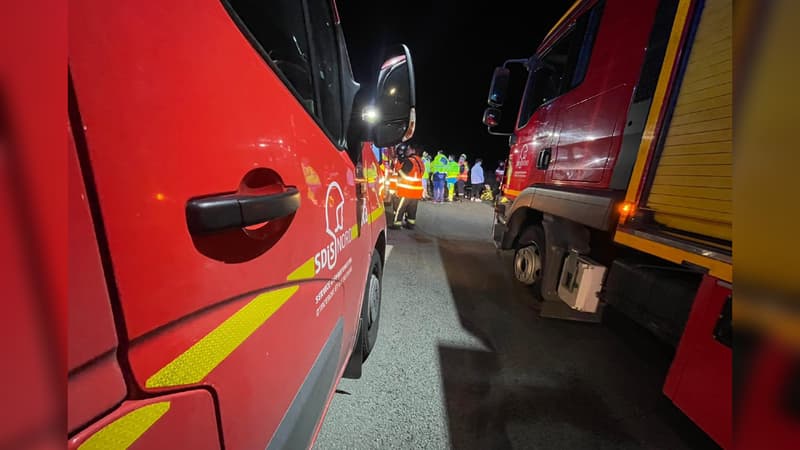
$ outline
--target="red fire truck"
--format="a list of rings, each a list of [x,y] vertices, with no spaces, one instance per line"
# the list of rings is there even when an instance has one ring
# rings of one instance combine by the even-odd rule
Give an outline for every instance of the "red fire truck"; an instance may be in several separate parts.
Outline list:
[[[730,448],[732,415],[731,346],[732,239],[731,198],[732,158],[732,9],[730,0],[583,0],[576,2],[547,35],[532,57],[509,61],[495,70],[484,120],[491,133],[510,135],[510,151],[503,201],[497,203],[494,236],[499,248],[515,250],[513,273],[520,282],[533,286],[543,297],[542,316],[599,322],[603,307],[611,305],[677,348],[663,392],[720,445]]]
[[[366,102],[353,78],[336,7],[328,0],[248,2],[243,0],[97,3],[81,0],[69,4],[69,235],[70,249],[68,423],[70,449],[136,448],[236,449],[307,448],[312,444],[340,376],[360,377],[361,364],[375,345],[379,320],[382,269],[386,250],[386,226],[376,175],[378,163],[368,143],[389,147],[410,138],[414,127],[414,84],[411,57],[404,45],[391,52],[379,72],[376,99]],[[381,115],[363,136],[359,111],[370,103]]]

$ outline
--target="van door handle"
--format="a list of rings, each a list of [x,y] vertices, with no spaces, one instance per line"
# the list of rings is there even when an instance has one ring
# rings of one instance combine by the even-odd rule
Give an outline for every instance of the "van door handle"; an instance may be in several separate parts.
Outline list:
[[[211,233],[228,229],[241,228],[266,222],[288,216],[296,212],[300,205],[300,192],[294,187],[287,187],[282,192],[267,194],[249,194],[231,193],[191,199],[186,204],[186,219],[189,231],[193,233]]]

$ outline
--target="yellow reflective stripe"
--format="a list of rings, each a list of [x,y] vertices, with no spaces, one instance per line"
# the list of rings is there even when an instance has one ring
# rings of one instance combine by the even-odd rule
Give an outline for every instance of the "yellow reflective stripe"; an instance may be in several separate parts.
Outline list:
[[[369,223],[373,223],[374,222],[384,215],[385,211],[383,207],[384,206],[379,206],[378,208],[370,213],[369,219]]]
[[[314,260],[315,259],[311,258],[287,276],[286,281],[294,281],[306,279],[313,278],[315,274],[315,269]]]
[[[78,447],[79,450],[108,450],[127,449],[137,440],[157,421],[170,409],[170,402],[166,401],[147,405],[132,411],[112,422],[99,430]]]
[[[159,388],[191,384],[200,382],[277,311],[300,288],[296,285],[260,294],[171,362],[147,379],[146,388]]]
[[[358,238],[359,236],[358,229],[357,225],[354,225],[351,229],[351,238],[354,239]]]
[[[582,0],[577,0],[568,10],[551,29],[548,33],[546,39],[568,18],[577,7],[581,4]]]
[[[401,178],[402,178],[409,181],[420,181],[423,179],[421,178],[413,177],[405,174],[402,172],[399,173],[399,174]]]
[[[517,190],[508,189],[504,189],[504,194],[508,195],[519,196],[521,193],[521,191]]]
[[[417,190],[421,190],[423,189],[422,186],[414,185],[410,185],[402,183],[398,183],[397,185],[398,187],[402,187],[408,189]]]
[[[614,241],[618,243],[657,257],[679,264],[685,263],[686,261],[709,270],[709,275],[727,282],[732,283],[732,265],[728,263],[693,253],[687,251],[631,234],[622,230],[618,230],[614,236]]]

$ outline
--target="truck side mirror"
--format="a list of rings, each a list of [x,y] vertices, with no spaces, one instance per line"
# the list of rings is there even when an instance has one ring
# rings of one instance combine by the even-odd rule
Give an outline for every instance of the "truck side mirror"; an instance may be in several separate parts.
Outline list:
[[[483,115],[483,124],[487,126],[489,134],[507,136],[514,133],[516,119],[515,114],[519,108],[528,72],[528,59],[507,60],[502,66],[495,67],[487,99],[488,106]],[[506,116],[501,113],[506,110]]]
[[[415,125],[415,83],[413,67],[410,51],[405,45],[400,45],[390,53],[379,71],[376,96],[374,105],[365,109],[362,117],[373,125],[372,131],[374,144],[379,147],[385,147],[395,145],[408,140],[413,136]]]
[[[497,67],[494,72],[487,101],[490,106],[501,107],[505,102],[510,76],[510,70],[505,67]]]
[[[483,124],[490,128],[498,126],[500,122],[502,116],[502,112],[499,108],[489,107],[484,111],[483,120]]]

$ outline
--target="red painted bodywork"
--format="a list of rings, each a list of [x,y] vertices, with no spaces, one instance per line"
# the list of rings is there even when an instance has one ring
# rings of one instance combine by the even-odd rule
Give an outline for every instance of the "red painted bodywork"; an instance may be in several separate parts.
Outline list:
[[[4,357],[4,370],[0,372],[0,397],[4,401],[0,413],[0,448],[63,448],[64,408],[64,376],[67,366],[67,233],[65,219],[67,212],[66,192],[64,188],[67,184],[65,142],[66,111],[64,70],[66,51],[66,2],[47,1],[6,4],[0,17],[0,28],[5,44],[0,46],[0,204],[4,205],[0,219],[0,248],[3,260],[0,278],[3,288],[0,322],[0,351]]]
[[[737,391],[737,407],[735,420],[736,426],[734,433],[734,448],[742,450],[775,449],[795,449],[800,439],[800,428],[797,418],[797,388],[793,399],[789,399],[790,385],[798,383],[797,377],[800,364],[796,349],[778,341],[767,338],[755,349],[755,354],[751,361],[742,392]],[[794,411],[789,410],[789,403],[795,401]]]
[[[214,411],[213,399],[209,393],[203,390],[193,390],[144,400],[126,401],[112,412],[70,439],[68,445],[68,449],[76,449],[88,439],[108,425],[132,412],[151,404],[169,401],[169,409],[142,434],[129,448],[133,450],[140,449],[181,449],[212,450],[221,448]]]
[[[571,90],[539,107],[525,126],[515,131],[517,142],[511,146],[509,160],[511,175],[508,185],[504,186],[507,195],[514,197],[516,192],[534,184],[540,184],[600,190],[609,188],[612,174],[620,149],[628,109],[634,88],[639,76],[658,1],[654,0],[635,1],[606,0],[598,31],[593,47],[587,72],[583,82]],[[570,16],[546,37],[536,51],[536,56],[541,56],[570,29],[577,19],[598,2],[589,0],[577,7]],[[546,170],[537,169],[536,164],[540,152],[549,148],[552,153],[551,161]]]
[[[343,321],[344,335],[338,355],[339,379],[355,343],[370,258],[385,227],[385,219],[369,220],[370,213],[381,207],[377,181],[362,180],[348,154],[338,149],[243,35],[220,1],[124,2],[107,9],[83,0],[70,4],[70,66],[105,233],[121,311],[124,367],[130,367],[130,379],[145,396],[161,395],[183,387],[148,389],[146,380],[218,326],[258,294],[295,283],[300,289],[276,312],[199,383],[216,394],[217,408],[203,406],[211,416],[219,416],[225,447],[232,449],[265,449],[337,322]],[[301,207],[275,230],[236,231],[211,237],[192,236],[186,228],[185,203],[194,197],[244,190],[278,191],[292,185],[301,192]],[[326,226],[328,187],[338,186],[343,200],[343,228],[338,235],[358,225],[358,236],[338,253],[336,265],[322,268],[309,279],[287,281],[287,277],[332,242]],[[322,311],[315,298],[327,281],[339,274],[340,289]],[[190,419],[170,410],[174,433],[190,432]],[[362,166],[376,168],[379,162],[365,145]],[[357,183],[364,183],[365,198],[357,196]],[[331,380],[328,403],[336,381]],[[348,263],[350,271],[338,272]]]
[[[70,260],[69,271],[69,332],[68,349],[69,375],[67,384],[69,401],[67,418],[69,431],[75,430],[122,401],[126,393],[126,389],[116,356],[117,339],[108,292],[89,206],[89,202],[72,136],[68,142],[69,247]]]
[[[732,349],[714,339],[713,334],[724,304],[732,292],[729,286],[710,276],[705,276],[698,290],[683,334],[663,388],[664,393],[690,418],[724,448],[732,448]]]

